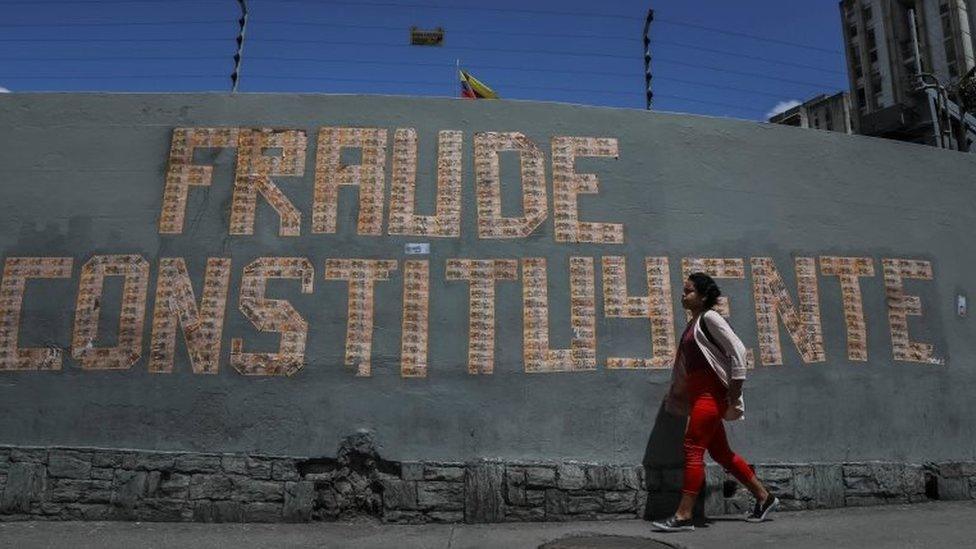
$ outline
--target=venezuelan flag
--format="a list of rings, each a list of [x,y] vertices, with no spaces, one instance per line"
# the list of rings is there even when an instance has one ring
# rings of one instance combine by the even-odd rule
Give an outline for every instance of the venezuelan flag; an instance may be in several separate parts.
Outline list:
[[[462,97],[472,99],[498,99],[497,93],[489,87],[477,79],[472,76],[466,71],[460,70],[459,75],[461,87],[461,93]]]

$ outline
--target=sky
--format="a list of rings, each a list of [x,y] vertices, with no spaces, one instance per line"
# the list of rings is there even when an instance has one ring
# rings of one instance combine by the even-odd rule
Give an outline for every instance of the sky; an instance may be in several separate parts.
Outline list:
[[[799,101],[848,89],[837,0],[660,0],[651,2],[626,0],[539,0],[250,0],[239,92],[286,92],[458,96],[457,63],[507,99],[550,101],[640,109],[645,108],[642,31],[648,8],[654,8],[655,19],[650,29],[655,110],[760,120]],[[230,92],[240,5],[234,0],[0,0],[0,91]],[[409,46],[409,28],[444,28],[446,41],[439,47]]]

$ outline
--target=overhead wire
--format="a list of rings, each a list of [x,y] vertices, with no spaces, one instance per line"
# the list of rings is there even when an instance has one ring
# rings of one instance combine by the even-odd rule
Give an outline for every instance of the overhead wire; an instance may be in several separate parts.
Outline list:
[[[555,33],[524,31],[511,31],[488,28],[461,28],[451,30],[460,34],[470,34],[474,33],[488,35],[522,36],[552,38],[591,39],[612,40],[636,43],[640,43],[642,39],[617,35],[584,33]],[[324,27],[335,28],[346,28],[368,30],[382,30],[401,31],[405,30],[405,26],[375,25],[366,25],[320,22],[277,20],[263,20],[258,23],[264,25],[280,25]]]
[[[285,2],[306,4],[310,3],[330,5],[419,8],[467,11],[478,11],[502,13],[516,13],[536,15],[556,15],[586,17],[601,17],[637,21],[642,21],[643,17],[592,12],[578,12],[547,10],[538,10],[514,8],[499,8],[464,6],[450,6],[439,4],[404,2],[365,2],[349,0],[279,0]],[[766,37],[759,35],[728,30],[656,16],[653,21],[727,35],[802,48],[834,54],[843,54],[842,51],[805,44],[788,40]]]
[[[38,43],[42,42],[61,43],[162,43],[212,42],[228,42],[229,39],[221,38],[195,38],[191,39],[179,38],[113,38],[109,39],[95,38],[97,39],[81,38],[0,38],[0,42],[7,43]]]
[[[254,61],[295,62],[307,62],[329,64],[345,64],[356,65],[365,64],[381,66],[405,66],[445,67],[445,63],[405,62],[390,62],[365,59],[304,57],[254,55],[249,58]],[[74,57],[0,57],[0,60],[93,62],[102,61],[123,61],[162,60],[185,61],[202,60],[217,61],[226,59],[222,56],[101,56],[88,58]],[[507,70],[520,72],[623,77],[632,77],[632,73],[609,71],[593,71],[582,69],[566,70],[491,64],[472,64],[470,68],[480,70]],[[830,87],[821,83],[782,78],[761,73],[755,73],[669,59],[657,56],[655,61],[727,73],[771,80],[817,89],[824,89]],[[691,85],[777,97],[783,95],[761,90],[660,76],[656,76],[655,80],[676,82]],[[6,75],[7,78],[26,78],[18,75]]]
[[[655,98],[662,98],[680,101],[718,106],[745,112],[760,113],[764,113],[765,111],[761,109],[757,109],[730,104],[722,102],[718,102],[707,100],[689,98],[682,96],[678,96],[666,94],[655,94]]]
[[[630,15],[595,12],[547,10],[518,8],[503,8],[483,6],[457,6],[417,2],[405,2],[401,1],[391,2],[370,2],[355,0],[278,0],[282,3],[290,3],[324,5],[338,5],[358,7],[415,8],[460,11],[473,11],[495,13],[516,13],[526,15],[564,16],[594,18],[601,18],[636,21],[643,21],[643,15],[639,17]]]
[[[120,22],[101,21],[89,22],[53,23],[0,23],[0,28],[22,28],[73,27],[113,27],[146,26],[181,25],[190,24],[213,24],[236,23],[236,21],[229,19],[216,19],[212,20],[192,20],[170,21],[154,21]]]
[[[32,62],[41,61],[51,61],[60,62],[64,61],[79,62],[125,61],[139,61],[150,60],[157,61],[161,60],[170,61],[215,60],[227,60],[228,56],[134,56],[130,56],[64,57],[30,57],[8,56],[0,56],[0,60],[5,61],[28,61]]]
[[[401,7],[585,17],[606,17],[638,21],[633,16],[546,10],[452,6],[415,2],[366,2],[335,0],[323,0],[318,4],[382,7]],[[204,20],[119,22],[77,22],[69,24],[26,24],[22,23],[0,24],[1,28],[83,27],[157,26],[191,24],[220,24],[233,22],[228,19]],[[654,43],[663,46],[681,48],[835,74],[847,74],[838,70],[684,43],[655,39]],[[758,73],[671,59],[655,54],[654,61],[820,89],[831,87],[821,83],[771,76],[766,73]],[[0,42],[12,42],[151,43],[226,42],[224,38],[195,38],[187,39],[153,38],[105,39],[33,38],[0,38]],[[509,53],[534,54],[633,60],[635,56],[603,53],[511,48],[488,48],[468,46],[449,46],[444,49]],[[659,22],[744,38],[835,53],[836,51],[783,40],[666,19],[655,18]],[[514,36],[538,36],[554,38],[587,38],[636,42],[640,40],[613,35],[592,34],[539,33],[486,29],[477,29],[478,33]],[[269,60],[303,62],[387,64],[392,65],[445,66],[441,63],[424,63],[408,62],[386,63],[377,61],[277,56],[248,56],[253,60]],[[632,73],[608,71],[564,70],[476,64],[472,68],[559,74],[582,74],[627,77]],[[402,47],[408,44],[343,41],[261,38],[251,38],[248,42],[267,43]],[[311,21],[259,20],[257,24],[312,26],[382,30],[403,30],[403,28],[383,25],[357,25],[338,23],[319,23]],[[775,97],[783,95],[761,90],[660,76],[656,76],[655,80]],[[629,95],[637,92],[576,88],[505,85],[514,89],[536,89]],[[35,4],[122,4],[151,3],[146,0],[90,0],[86,2],[64,2],[49,0],[28,3]],[[22,60],[63,60],[67,61],[128,60],[126,56],[46,58],[42,57],[26,57]],[[131,60],[218,60],[224,57],[170,56],[142,56]],[[655,96],[758,112],[736,105],[676,96],[657,94]],[[253,78],[328,80],[342,81],[335,78],[251,74]],[[197,75],[168,75],[168,77],[206,78],[219,76]],[[93,76],[65,76],[60,78],[97,79]],[[29,2],[0,1],[0,5],[24,4]],[[7,74],[6,78],[48,78],[42,76],[18,77]],[[123,79],[126,75],[113,75],[104,79]],[[295,3],[310,3],[305,0],[283,0]],[[348,81],[372,82],[361,78]],[[442,86],[443,82],[426,84]]]
[[[4,75],[4,78],[15,80],[33,80],[56,79],[89,80],[106,80],[119,79],[142,78],[224,78],[223,76],[211,74],[157,74],[134,74],[112,75],[65,75],[61,74],[53,75]]]
[[[558,50],[510,48],[500,48],[469,46],[455,46],[444,46],[445,50],[473,51],[486,52],[555,55],[559,55],[571,57],[590,57],[633,60],[635,56],[615,54]],[[315,39],[278,39],[252,38],[250,42],[265,43],[299,44],[320,45],[343,45],[400,48],[409,48],[410,44],[365,42],[321,40]]]
[[[747,71],[742,71],[709,65],[682,61],[666,58],[657,55],[653,58],[657,62],[704,69],[719,72],[775,81],[813,88],[822,88],[827,87],[822,83],[771,76],[767,74]]]
[[[739,75],[760,78],[809,87],[822,88],[829,87],[823,83],[790,79],[773,76],[767,74],[733,70],[710,65],[672,60],[658,55],[653,59],[666,63],[670,63]],[[281,61],[335,62],[342,62],[345,60],[323,58],[305,57],[300,58],[284,56],[252,56],[252,59],[259,59]],[[606,75],[633,76],[632,74],[616,73]],[[362,61],[366,63],[380,64],[381,62]],[[504,66],[496,66],[490,68],[513,68]],[[589,71],[577,70],[576,72],[585,73]],[[404,63],[395,63],[392,65],[401,65]],[[436,64],[433,66],[443,66],[443,64]],[[629,56],[624,58],[631,59]]]
[[[224,60],[227,56],[130,56],[99,55],[95,56],[0,56],[0,60],[9,61],[69,61],[78,62],[160,60],[184,61],[189,60]],[[367,64],[385,66],[412,66],[443,67],[444,63],[435,63],[408,61],[382,61],[354,58],[303,57],[270,55],[250,55],[250,60],[309,62],[343,64]],[[654,60],[660,62],[765,79],[806,86],[827,87],[828,83],[786,79],[767,74],[742,71],[704,64],[676,60],[663,55],[655,55]],[[592,71],[581,69],[568,70],[521,67],[509,65],[493,65],[477,64],[483,68],[512,70],[526,72],[552,72],[611,76],[632,77],[633,72],[603,71]],[[360,43],[346,42],[335,42],[341,45],[357,45]]]
[[[536,37],[550,38],[595,39],[639,43],[642,39],[617,35],[585,33],[555,33],[528,31],[515,31],[487,28],[465,28],[453,28],[452,32],[463,34],[471,34]],[[108,21],[88,22],[22,24],[24,23],[0,23],[0,28],[97,27],[161,26],[179,24],[213,24],[236,23],[233,19],[221,20],[166,21],[112,22]],[[407,30],[407,26],[354,24],[318,21],[276,20],[256,20],[252,24],[261,26],[276,25],[334,28],[361,30],[371,30],[402,31]]]
[[[758,61],[783,66],[813,70],[820,72],[838,75],[847,75],[845,71],[813,65],[718,49],[661,39],[653,39],[652,44],[667,47],[676,47],[731,57]],[[551,50],[479,47],[475,46],[445,46],[445,49],[455,49],[465,51],[485,51],[489,52],[564,55],[578,57],[597,57],[633,60],[633,56],[559,50]],[[100,39],[79,38],[1,38],[0,42],[23,42],[27,43],[42,42],[69,42],[96,43],[100,42],[155,43],[187,42],[187,39],[145,38]],[[302,39],[252,38],[252,42],[333,45],[372,46],[393,47],[409,47],[409,44]],[[330,27],[383,30],[403,30],[400,26],[325,24]],[[512,35],[545,36],[541,34],[489,30],[485,33],[495,32]],[[214,42],[221,42],[225,39],[209,38],[198,38],[189,41]],[[316,26],[317,23],[285,22],[267,22],[276,23]],[[615,38],[603,35],[583,35],[584,38],[598,38],[602,39]],[[551,34],[550,37],[571,37],[576,35]],[[140,22],[139,24],[167,24],[163,22],[158,23]],[[197,23],[205,23],[208,21],[197,21]]]
[[[396,66],[449,67],[445,63],[380,61],[368,59],[351,59],[277,56],[265,56],[257,55],[249,58],[253,61],[296,62],[306,62],[330,64]],[[492,70],[550,74],[606,76],[625,78],[630,78],[634,76],[632,72],[605,71],[594,71],[582,69],[553,69],[477,63],[467,66],[473,70]],[[216,56],[210,57],[166,56],[156,57],[105,56],[93,59],[74,57],[49,58],[37,57],[20,59],[0,56],[0,60],[51,61],[128,61],[157,60],[190,61],[197,60],[221,61],[226,58]],[[656,76],[654,81],[662,81],[771,97],[782,97],[783,93],[776,93],[764,90],[719,84],[664,76]],[[7,75],[8,78],[28,78],[24,76]]]
[[[330,81],[335,82],[368,83],[421,85],[442,87],[445,82],[422,80],[398,80],[297,75],[266,74],[258,72],[250,74],[252,78],[276,80]],[[48,79],[93,80],[142,79],[151,78],[223,78],[210,74],[164,74],[83,75],[7,75],[6,77],[13,80],[44,80]],[[542,91],[582,92],[611,95],[634,96],[636,92],[628,91],[560,86],[506,85],[506,89],[518,89]],[[753,90],[728,86],[720,86],[688,80],[663,77],[658,79],[690,85],[694,85],[769,95],[780,98],[782,95],[768,94],[759,90]],[[738,109],[745,111],[759,112],[759,110],[726,103],[666,94],[657,94],[662,97]]]
[[[94,5],[111,5],[134,4],[163,4],[186,3],[194,4],[203,3],[226,3],[225,0],[119,0],[86,0],[82,1],[74,0],[2,0],[0,5],[58,5],[69,4],[81,6]]]
[[[395,84],[399,83],[443,86],[444,82],[422,81],[393,81],[378,79],[362,79],[327,77],[303,76],[291,76],[252,74],[253,78],[258,78],[288,80],[310,80],[333,81]],[[548,91],[561,91],[599,93],[614,95],[640,95],[629,91],[605,90],[555,86],[539,86],[509,85],[507,88]],[[664,94],[659,96],[669,98],[736,109],[753,112],[764,112],[757,109],[753,109],[721,102],[702,100]]]
[[[685,43],[659,39],[651,40],[651,44],[662,45],[668,47],[677,47],[710,53],[726,56],[752,60],[778,65],[813,70],[826,73],[846,75],[846,72],[835,69],[830,69],[808,64],[779,60],[761,56],[733,52]]]
[[[565,16],[633,20],[641,19],[632,15],[612,14],[596,12],[545,10],[517,8],[506,8],[463,6],[455,6],[417,2],[365,2],[357,0],[276,0],[276,3],[289,3],[323,5],[333,5],[357,7],[412,8],[435,9],[461,11],[475,11],[501,13],[517,13],[527,15]],[[223,4],[224,0],[89,0],[82,1],[62,0],[2,0],[0,5],[46,5],[71,4],[80,6],[95,5],[154,4],[207,2]],[[256,2],[257,6],[263,2]]]
[[[697,29],[720,34],[770,43],[789,46],[827,53],[843,55],[843,51],[815,46],[787,40],[761,36],[753,34],[727,30],[698,24],[679,21],[667,18],[655,17],[655,23],[662,23],[667,25],[671,25]]]
[[[499,13],[515,13],[531,15],[542,15],[609,18],[623,20],[640,21],[644,18],[631,15],[585,12],[515,8],[503,8],[479,6],[454,6],[439,4],[412,2],[365,2],[357,0],[278,0],[279,3],[290,3],[324,5],[341,5],[357,7],[418,8],[464,11],[477,11]],[[839,55],[844,55],[843,51],[782,39],[703,25],[664,17],[656,16],[653,22],[694,29],[741,38],[790,46]],[[187,3],[224,3],[224,0],[90,0],[83,1],[70,0],[1,0],[0,5],[41,5],[70,4],[78,6],[93,5],[114,5],[155,3],[160,4]]]
[[[320,63],[326,63],[372,64],[383,66],[392,66],[413,65],[439,67],[445,67],[444,63],[389,62],[361,59],[273,56],[256,55],[251,57],[252,60],[273,61],[294,61]],[[555,69],[545,69],[499,65],[473,64],[471,68],[507,70],[513,70],[525,72],[584,74],[608,76],[633,77],[635,73],[630,73],[611,71],[591,71],[583,69],[574,69],[570,71]],[[666,63],[679,63],[693,67],[726,72],[734,74],[764,78],[782,82],[821,89],[829,86],[821,83],[793,80],[771,76],[720,68],[708,65],[670,61],[666,58],[661,60],[659,56],[654,58]],[[654,80],[667,80],[668,78],[655,75]],[[714,85],[714,87],[729,89],[734,89],[727,86]]]

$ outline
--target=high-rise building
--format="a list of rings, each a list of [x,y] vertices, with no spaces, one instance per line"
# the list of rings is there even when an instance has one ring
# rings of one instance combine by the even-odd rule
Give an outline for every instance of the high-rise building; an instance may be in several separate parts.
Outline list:
[[[851,111],[849,93],[841,92],[831,96],[821,94],[803,103],[769,118],[769,122],[786,125],[847,133],[852,133]]]
[[[920,63],[921,72],[934,76],[944,89],[950,87],[976,66],[976,44],[972,30],[976,28],[976,0],[841,0],[840,7],[851,90],[852,118],[855,133],[944,146],[946,139],[955,140],[960,130],[958,106],[936,85],[937,81],[928,76],[924,81],[932,85],[930,92],[923,89],[917,76]],[[912,15],[917,29],[918,60],[916,60],[916,42],[913,38]]]

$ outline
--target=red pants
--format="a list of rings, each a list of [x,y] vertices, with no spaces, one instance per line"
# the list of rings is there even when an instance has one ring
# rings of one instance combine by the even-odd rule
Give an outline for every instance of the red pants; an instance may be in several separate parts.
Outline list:
[[[685,466],[682,493],[697,495],[705,479],[704,454],[706,448],[712,458],[721,465],[743,484],[748,483],[755,476],[746,461],[730,449],[723,424],[723,417],[726,407],[726,389],[714,372],[697,370],[688,375],[688,386],[691,405],[688,424],[684,439]]]

